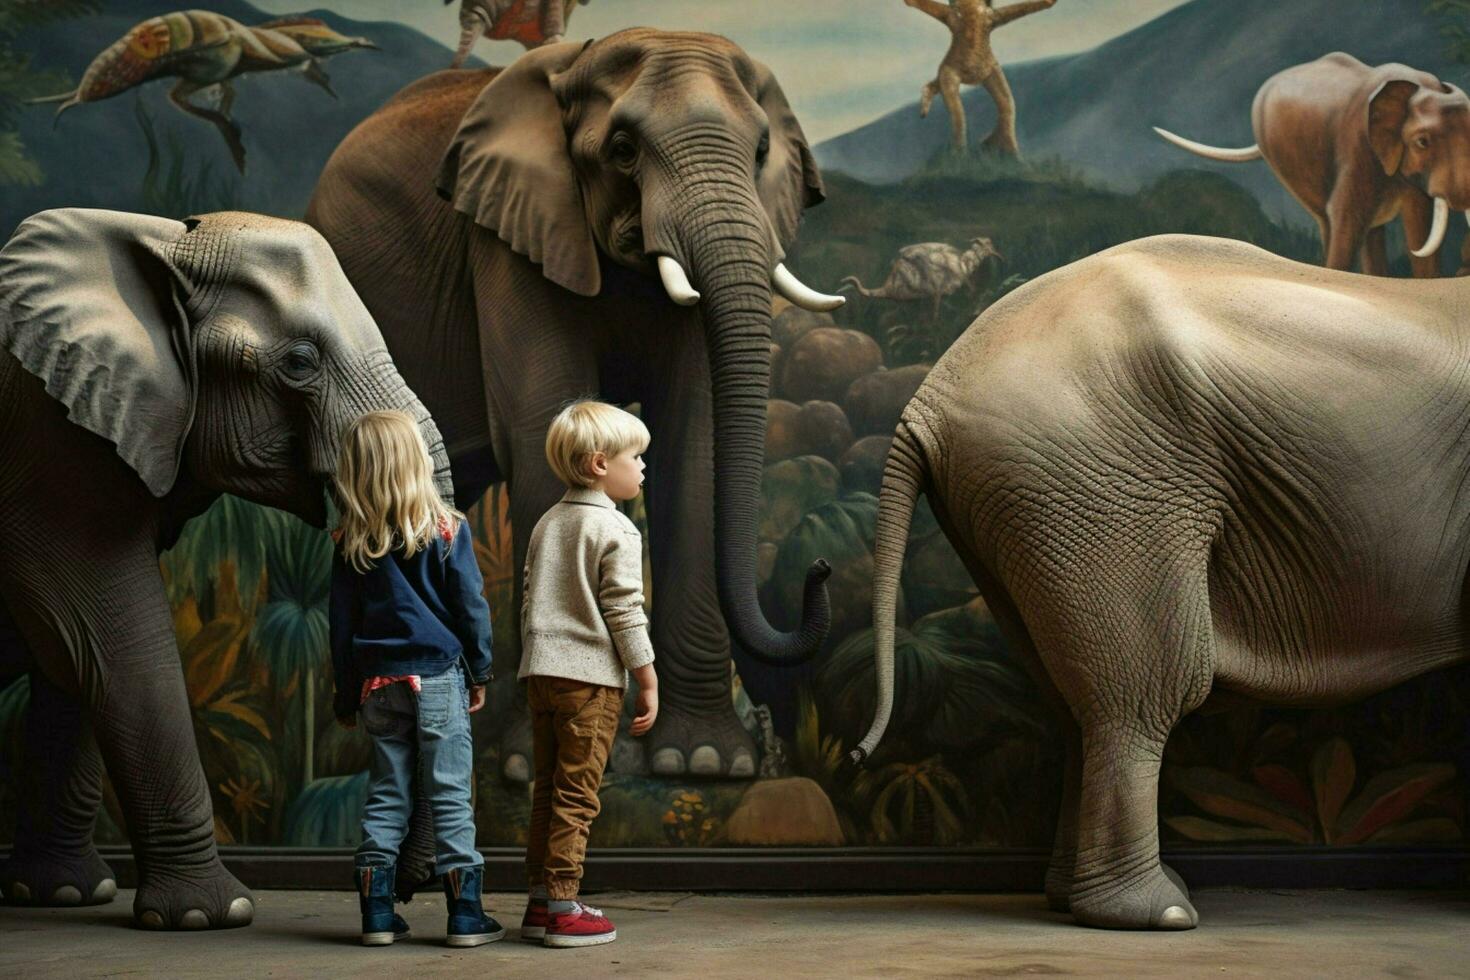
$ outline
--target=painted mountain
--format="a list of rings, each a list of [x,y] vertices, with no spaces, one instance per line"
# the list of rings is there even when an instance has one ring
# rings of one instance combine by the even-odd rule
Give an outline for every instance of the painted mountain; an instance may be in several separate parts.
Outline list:
[[[1305,224],[1308,216],[1280,187],[1264,163],[1226,165],[1209,163],[1163,143],[1149,128],[1157,125],[1215,146],[1245,146],[1253,142],[1248,111],[1258,86],[1275,72],[1335,50],[1345,51],[1372,65],[1397,60],[1459,82],[1466,69],[1448,63],[1440,22],[1423,0],[1389,0],[1345,5],[1336,0],[1195,0],[1090,51],[1074,56],[1020,64],[1006,70],[1018,102],[1019,134],[1024,152],[1032,158],[1059,157],[1094,179],[1128,190],[1169,170],[1200,166],[1226,174],[1258,194],[1268,211]],[[820,165],[875,183],[897,182],[923,166],[949,139],[947,116],[938,102],[928,118],[920,119],[914,103],[850,132],[817,145]],[[972,138],[981,139],[993,124],[994,110],[985,92],[977,88],[965,92]],[[915,93],[926,79],[914,78]]]
[[[53,125],[54,105],[26,106],[20,118],[21,138],[46,175],[40,186],[7,186],[0,204],[0,221],[5,237],[24,216],[53,206],[83,206],[159,212],[166,201],[206,210],[236,207],[288,217],[301,216],[323,165],[346,133],[405,84],[448,65],[452,52],[421,33],[398,24],[355,21],[332,12],[307,11],[346,35],[368,37],[382,49],[350,51],[324,61],[336,99],[292,70],[237,77],[234,116],[241,126],[247,154],[247,173],[239,175],[218,132],[207,122],[186,116],[167,102],[172,79],[156,80],[108,100],[72,107]],[[27,32],[16,41],[36,70],[63,70],[75,85],[93,57],[142,20],[182,7],[176,0],[115,0],[100,13],[57,22]],[[212,0],[208,8],[251,26],[273,18],[242,0]],[[154,173],[148,175],[151,138]]]

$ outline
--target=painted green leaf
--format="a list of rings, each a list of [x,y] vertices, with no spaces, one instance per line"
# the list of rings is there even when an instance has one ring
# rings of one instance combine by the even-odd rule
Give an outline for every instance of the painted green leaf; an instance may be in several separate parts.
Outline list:
[[[1256,784],[1268,791],[1277,800],[1306,814],[1313,812],[1315,808],[1313,798],[1297,775],[1282,765],[1276,764],[1256,766],[1251,772]]]
[[[1406,816],[1433,790],[1454,777],[1455,766],[1443,763],[1427,763],[1403,767],[1374,777],[1342,813],[1337,825],[1339,833],[1335,842],[1342,844],[1359,843]]]
[[[1351,748],[1343,738],[1334,737],[1321,745],[1314,754],[1311,766],[1313,787],[1317,806],[1317,813],[1324,841],[1329,844],[1334,843],[1339,814],[1352,789],[1356,776],[1355,764]]]

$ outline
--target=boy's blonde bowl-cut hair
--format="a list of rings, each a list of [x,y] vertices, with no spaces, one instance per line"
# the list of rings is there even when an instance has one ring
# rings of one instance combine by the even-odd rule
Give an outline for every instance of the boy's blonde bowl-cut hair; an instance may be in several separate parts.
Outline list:
[[[580,399],[567,405],[552,420],[548,429],[545,449],[548,462],[554,472],[569,487],[588,488],[594,481],[586,465],[594,453],[601,452],[610,458],[632,448],[639,453],[646,451],[651,440],[649,431],[639,418],[613,405],[593,399]]]
[[[360,572],[368,571],[378,559],[400,546],[407,558],[430,545],[442,527],[455,532],[463,515],[442,500],[435,485],[433,462],[418,426],[411,416],[401,411],[377,411],[364,414],[351,423],[343,437],[334,483],[341,514],[340,544],[345,561]]]

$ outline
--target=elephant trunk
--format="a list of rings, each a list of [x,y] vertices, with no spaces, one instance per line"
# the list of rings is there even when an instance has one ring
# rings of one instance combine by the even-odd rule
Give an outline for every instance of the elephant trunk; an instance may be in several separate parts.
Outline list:
[[[716,562],[719,600],[733,639],[757,660],[774,665],[801,663],[813,658],[825,638],[831,617],[824,583],[831,570],[824,560],[815,561],[807,573],[800,626],[788,634],[772,628],[762,614],[757,595],[756,556],[759,499],[763,474],[767,400],[769,396],[772,275],[780,251],[746,169],[714,180],[708,171],[670,193],[669,199],[680,205],[673,221],[646,220],[648,250],[677,264],[660,263],[666,287],[688,300],[684,287],[698,294],[711,372],[714,439]]]

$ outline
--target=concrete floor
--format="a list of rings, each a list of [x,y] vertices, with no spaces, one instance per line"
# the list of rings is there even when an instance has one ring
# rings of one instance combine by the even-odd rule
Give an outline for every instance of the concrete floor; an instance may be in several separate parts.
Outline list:
[[[444,948],[442,902],[416,901],[404,909],[416,938],[387,949],[365,949],[356,943],[356,897],[348,892],[258,891],[255,925],[226,933],[158,934],[128,928],[132,893],[124,890],[111,905],[81,910],[48,910],[0,906],[0,977],[159,975],[177,977],[440,975],[466,977],[733,976],[769,979],[792,976],[1003,976],[1049,974],[1081,976],[1470,977],[1470,894],[1455,892],[1266,891],[1227,889],[1196,892],[1202,927],[1186,933],[1123,933],[1081,929],[1046,909],[1040,895],[960,895],[774,896],[620,893],[588,897],[616,922],[621,938],[611,945],[579,950],[549,950],[514,940],[523,901],[519,896],[492,895],[488,904],[510,931],[505,941],[466,951]]]

